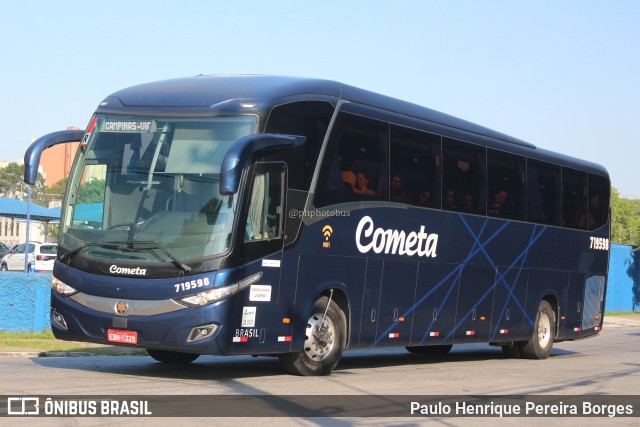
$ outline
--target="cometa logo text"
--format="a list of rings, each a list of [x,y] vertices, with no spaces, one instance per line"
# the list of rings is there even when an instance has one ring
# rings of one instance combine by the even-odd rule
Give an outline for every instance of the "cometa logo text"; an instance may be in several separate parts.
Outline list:
[[[376,253],[395,254],[411,256],[436,257],[437,252],[438,234],[429,234],[425,232],[425,227],[421,226],[418,232],[413,231],[408,234],[401,230],[374,228],[374,223],[371,217],[365,216],[360,221],[356,229],[355,239],[358,250],[362,253],[368,253],[371,249]]]
[[[146,269],[143,269],[139,267],[132,268],[120,267],[116,265],[111,265],[109,269],[109,272],[113,274],[117,274],[138,275],[142,276],[146,275]]]

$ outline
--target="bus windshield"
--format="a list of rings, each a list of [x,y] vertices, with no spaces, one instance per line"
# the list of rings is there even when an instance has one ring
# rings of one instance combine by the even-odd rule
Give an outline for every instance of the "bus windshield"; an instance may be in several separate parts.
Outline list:
[[[254,132],[257,120],[256,116],[246,116],[186,119],[165,119],[98,115],[92,120],[72,172],[61,220],[61,247],[68,254],[81,252],[84,256],[142,263],[186,261],[225,253],[230,245],[236,202],[233,196],[222,196],[219,192],[220,168],[224,155],[235,140]]]

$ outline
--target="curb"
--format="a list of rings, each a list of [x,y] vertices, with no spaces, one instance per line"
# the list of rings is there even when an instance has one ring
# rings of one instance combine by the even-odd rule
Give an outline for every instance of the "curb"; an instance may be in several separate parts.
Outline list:
[[[39,357],[41,353],[39,352],[0,352],[0,357]]]
[[[94,356],[96,355],[86,352],[66,352],[62,351],[38,352],[23,351],[21,352],[0,352],[0,357],[27,357],[31,358],[36,357],[77,357]]]
[[[42,352],[38,353],[38,357],[76,357],[95,356],[94,354],[86,352],[72,352],[56,351],[53,351],[49,352]]]

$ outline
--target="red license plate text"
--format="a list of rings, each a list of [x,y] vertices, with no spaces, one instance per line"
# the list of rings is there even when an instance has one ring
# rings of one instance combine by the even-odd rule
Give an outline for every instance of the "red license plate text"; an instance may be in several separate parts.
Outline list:
[[[129,344],[133,345],[138,343],[138,339],[137,332],[135,331],[108,329],[107,334],[107,339],[109,342]]]

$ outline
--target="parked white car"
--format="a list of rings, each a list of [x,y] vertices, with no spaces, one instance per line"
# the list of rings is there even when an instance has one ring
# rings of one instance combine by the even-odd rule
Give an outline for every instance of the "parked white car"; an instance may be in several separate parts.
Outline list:
[[[25,265],[25,253],[28,253],[29,266],[33,265],[33,271],[40,272],[48,272],[53,270],[53,266],[55,261],[58,247],[57,243],[50,243],[30,242],[27,251],[24,250],[27,246],[25,243],[17,245],[13,250],[4,256],[0,262],[0,270],[5,271],[24,271]]]

